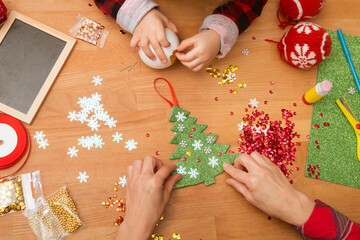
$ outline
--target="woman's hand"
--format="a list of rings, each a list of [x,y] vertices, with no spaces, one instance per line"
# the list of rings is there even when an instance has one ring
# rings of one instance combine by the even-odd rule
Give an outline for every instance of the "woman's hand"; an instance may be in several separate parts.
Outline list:
[[[178,168],[174,164],[164,165],[161,160],[160,160],[150,156],[142,160],[138,160],[134,161],[133,165],[128,167],[127,172],[126,201],[126,213],[124,222],[120,226],[117,239],[122,240],[144,240],[148,239],[156,224],[159,220],[168,202],[172,190],[177,182],[181,179],[182,175],[179,174],[169,175]]]
[[[253,152],[251,155],[243,154],[235,160],[234,167],[226,162],[223,166],[224,170],[232,177],[226,180],[226,182],[233,187],[245,197],[247,201],[268,214],[296,226],[300,226],[304,224],[310,216],[315,206],[315,202],[305,195],[293,188],[279,168],[266,157],[261,155],[257,152]]]
[[[176,57],[180,60],[183,65],[190,69],[194,71],[198,71],[211,61],[216,57],[220,50],[221,44],[221,40],[220,35],[213,30],[209,29],[211,30],[206,30],[199,33],[194,36],[189,38],[182,41],[177,49]],[[185,53],[180,53],[189,48],[193,48],[189,52]]]
[[[156,57],[149,47],[150,42],[156,54],[162,62],[163,64],[167,64],[167,59],[163,51],[162,47],[169,47],[170,44],[166,37],[165,32],[165,28],[169,29],[176,33],[178,32],[176,26],[164,16],[161,12],[156,9],[152,9],[146,14],[136,27],[134,31],[133,36],[130,42],[130,46],[133,51],[138,51],[141,47],[147,57],[152,60],[156,60]]]

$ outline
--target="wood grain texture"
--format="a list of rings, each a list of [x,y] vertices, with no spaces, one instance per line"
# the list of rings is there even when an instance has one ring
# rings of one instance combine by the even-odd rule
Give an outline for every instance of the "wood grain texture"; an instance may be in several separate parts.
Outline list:
[[[142,65],[141,72],[131,71],[129,80],[126,71],[120,73],[121,62],[134,55],[129,48],[130,34],[122,35],[113,19],[103,14],[94,4],[90,7],[87,0],[65,1],[45,0],[34,1],[18,0],[4,0],[9,11],[16,10],[64,33],[68,33],[78,13],[112,28],[104,48],[100,49],[79,40],[32,124],[27,126],[32,136],[41,129],[46,134],[50,144],[46,150],[38,149],[36,142],[32,139],[34,145],[28,162],[20,173],[40,170],[45,196],[49,195],[64,185],[67,186],[87,227],[68,239],[114,239],[116,229],[111,223],[118,214],[101,206],[101,202],[111,196],[113,183],[125,174],[127,166],[137,159],[160,151],[159,158],[166,162],[177,162],[168,160],[176,145],[169,143],[173,135],[170,129],[172,125],[168,120],[172,108],[153,91],[153,78],[165,77],[172,83],[181,107],[191,112],[190,116],[198,119],[198,124],[208,124],[207,132],[220,134],[217,143],[231,144],[230,149],[237,150],[238,126],[250,98],[256,97],[260,102],[260,108],[276,119],[280,118],[282,108],[295,109],[298,114],[294,119],[297,131],[301,134],[301,145],[298,149],[296,164],[301,169],[293,175],[294,187],[313,198],[319,198],[356,221],[360,222],[359,190],[304,177],[308,141],[305,136],[309,133],[312,108],[301,103],[301,95],[316,83],[317,67],[304,72],[289,66],[281,61],[275,45],[263,39],[279,40],[285,31],[277,26],[276,11],[278,7],[278,0],[269,0],[262,14],[240,38],[227,57],[221,60],[214,60],[212,64],[222,70],[230,64],[237,64],[240,69],[236,72],[237,82],[247,83],[248,88],[240,90],[238,95],[229,94],[229,89],[236,89],[236,84],[221,86],[204,71],[194,73],[186,69],[178,62],[167,70],[154,70]],[[168,237],[174,232],[182,234],[183,239],[225,240],[236,239],[301,239],[291,226],[276,219],[268,220],[266,215],[248,203],[244,198],[225,183],[227,176],[224,172],[216,178],[217,184],[206,187],[202,184],[174,191],[165,214],[165,220],[156,232]],[[68,147],[77,146],[77,137],[95,134],[88,127],[77,122],[70,122],[67,118],[68,112],[80,109],[76,103],[79,97],[88,96],[96,92],[103,95],[104,108],[118,121],[115,129],[102,126],[97,133],[103,137],[105,144],[103,149],[88,150],[81,148],[77,158],[70,159],[66,153]],[[196,33],[205,17],[217,6],[225,1],[218,0],[196,1],[182,0],[172,1],[160,0],[161,10],[180,28],[179,38],[183,39]],[[360,36],[360,2],[356,0],[328,0],[322,12],[314,21],[327,29],[335,30],[342,27],[344,33]],[[24,217],[19,212],[0,218],[1,239],[35,239]],[[139,142],[138,149],[128,152],[124,147],[125,143],[113,144],[111,135],[116,131],[123,133],[124,141],[133,138]],[[80,172],[86,171],[89,176],[88,183],[80,183],[76,178]],[[91,81],[94,75],[100,75],[104,80],[101,86],[94,87]],[[248,57],[240,53],[245,47],[251,51]],[[275,81],[275,85],[270,86],[269,81]],[[263,104],[264,100],[270,101],[268,105]],[[268,94],[271,88],[275,94]],[[292,106],[294,102],[298,103],[297,107]],[[145,133],[151,133],[147,139]],[[230,110],[235,114],[230,117]],[[122,189],[119,194],[125,194]]]

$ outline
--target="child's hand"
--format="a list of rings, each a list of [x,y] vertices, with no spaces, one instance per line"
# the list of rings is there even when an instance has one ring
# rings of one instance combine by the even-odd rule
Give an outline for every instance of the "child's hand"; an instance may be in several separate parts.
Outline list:
[[[242,194],[246,199],[249,202],[263,211],[272,216],[274,216],[296,226],[300,226],[304,224],[310,216],[316,203],[304,194],[294,189],[287,179],[278,167],[274,164],[266,157],[261,155],[257,152],[253,152],[251,155],[243,154],[235,160],[234,166],[225,163],[223,166],[224,169],[232,178],[227,179],[226,182]]]
[[[219,35],[215,31],[210,29],[211,30],[206,30],[199,33],[194,36],[189,38],[182,41],[177,49],[178,53],[176,53],[176,57],[181,61],[183,65],[194,71],[199,71],[206,64],[213,60],[219,52],[221,45],[221,39]],[[179,53],[190,47],[193,47],[190,51],[185,54],[183,53]]]
[[[121,239],[132,240],[148,239],[165,208],[168,202],[171,192],[175,184],[183,177],[179,174],[171,175],[170,174],[177,169],[175,164],[164,165],[161,160],[151,157],[147,157],[143,160],[135,160],[132,166],[128,167],[127,172],[126,201],[126,213],[124,222],[120,226],[117,238],[119,240]]]
[[[161,47],[169,47],[170,45],[166,37],[165,32],[165,27],[171,30],[176,33],[178,32],[176,26],[165,17],[162,13],[155,9],[152,9],[146,14],[136,27],[132,38],[130,42],[130,46],[133,51],[138,51],[141,47],[147,57],[154,61],[156,57],[150,49],[149,46],[149,42],[150,42],[156,54],[163,63],[167,63],[167,59]]]

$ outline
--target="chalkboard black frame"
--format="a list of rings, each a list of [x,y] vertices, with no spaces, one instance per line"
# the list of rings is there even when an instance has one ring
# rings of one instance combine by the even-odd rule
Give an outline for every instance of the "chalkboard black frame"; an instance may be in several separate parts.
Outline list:
[[[9,62],[3,62],[2,65],[9,64],[10,68],[6,69],[8,73],[1,75],[0,83],[0,111],[8,114],[22,121],[30,124],[50,89],[76,42],[75,39],[65,34],[32,19],[16,11],[12,11],[6,22],[0,30],[0,52],[6,53],[8,56],[1,56],[2,59],[10,58]],[[39,36],[33,46],[35,46],[45,51],[34,51],[30,54],[29,46],[25,46],[28,42],[19,40],[13,36],[25,34],[19,31],[34,31],[34,36]],[[39,66],[42,62],[49,66],[39,67],[39,71],[33,71],[31,60],[32,56]],[[6,40],[7,33],[8,34],[19,41],[15,41],[23,46],[16,47],[13,41]],[[18,64],[20,71],[15,70],[14,66],[11,72],[9,70],[14,63]],[[58,49],[52,53],[50,58],[47,49],[53,49],[53,47]],[[22,84],[29,85],[23,88]],[[35,75],[39,72],[39,78]],[[29,64],[28,68],[23,66]],[[43,61],[38,61],[43,57]]]

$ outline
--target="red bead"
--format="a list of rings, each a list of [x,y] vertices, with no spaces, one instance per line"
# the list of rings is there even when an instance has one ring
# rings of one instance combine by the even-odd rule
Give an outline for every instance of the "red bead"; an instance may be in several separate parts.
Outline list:
[[[160,155],[160,152],[158,151],[156,151],[156,155]]]
[[[233,93],[233,90],[231,89],[228,91],[231,93]]]
[[[87,4],[90,6],[92,6],[92,3]]]
[[[293,103],[293,106],[297,106],[297,103]]]
[[[309,173],[310,178],[312,175],[312,173]]]
[[[316,140],[315,143],[318,144],[319,144],[319,140]]]
[[[198,157],[197,160],[197,162],[200,162],[201,161]]]
[[[185,161],[188,159],[185,157],[183,157],[182,160]]]
[[[294,168],[297,170],[295,171],[299,171],[299,167]]]
[[[315,129],[316,128],[320,128],[320,127],[318,124],[314,124]]]
[[[147,134],[145,135],[147,138],[151,136],[150,135],[149,133],[145,133]]]
[[[275,82],[274,81],[270,81],[270,85],[274,85]]]
[[[317,168],[320,168],[320,165],[316,165]]]
[[[252,39],[255,40],[256,40],[256,36],[253,36]]]
[[[317,148],[320,149],[321,148],[320,145],[317,145]]]
[[[194,136],[191,134],[189,134],[189,137],[192,138]]]
[[[268,100],[267,102],[265,99],[264,104],[268,104]]]
[[[222,156],[222,153],[220,152],[219,151],[218,156]]]
[[[290,184],[293,184],[293,180],[290,180]]]
[[[195,132],[196,130],[196,128],[192,128],[192,131]]]
[[[329,126],[330,125],[327,121],[326,123],[325,121],[324,126]]]
[[[319,116],[322,117],[323,117],[323,113],[320,113]]]
[[[272,219],[271,216],[268,216],[268,220],[271,220]]]
[[[319,175],[316,175],[315,178],[318,179],[319,179]]]
[[[292,113],[296,116],[297,114],[297,112]]]
[[[231,110],[230,115],[232,116],[234,114]]]
[[[219,100],[218,97],[215,97],[215,101],[218,101]]]
[[[356,124],[356,128],[359,129],[360,129],[360,124]]]
[[[310,139],[310,135],[307,135],[306,138],[309,139]]]
[[[247,112],[248,112],[248,108],[245,108],[244,111]]]
[[[273,90],[269,90],[269,93],[272,94],[273,94]]]

